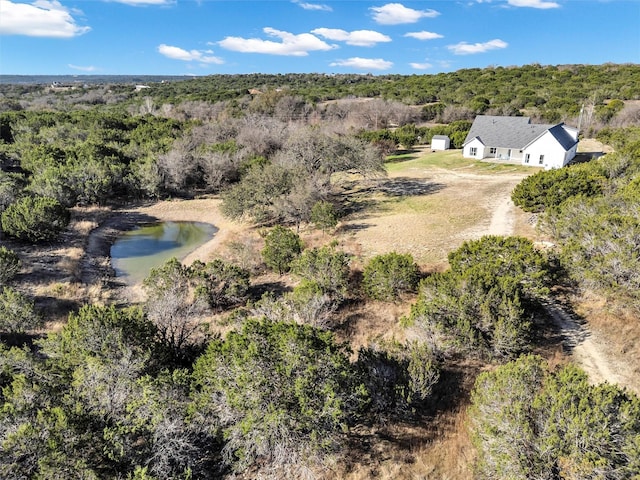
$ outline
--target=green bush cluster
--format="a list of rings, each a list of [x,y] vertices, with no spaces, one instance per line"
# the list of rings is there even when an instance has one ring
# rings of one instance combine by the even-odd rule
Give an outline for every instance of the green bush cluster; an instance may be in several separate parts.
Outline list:
[[[547,257],[534,248],[529,240],[517,237],[488,236],[478,240],[465,242],[460,248],[449,255],[450,271],[430,275],[420,283],[418,298],[404,322],[408,325],[418,329],[433,347],[449,354],[477,355],[503,359],[513,358],[530,348],[532,337],[531,307],[547,295],[553,269]]]
[[[482,479],[585,478],[589,477],[631,479],[636,477],[640,469],[640,398],[614,385],[608,384],[592,385],[584,372],[571,365],[549,372],[544,359],[533,356],[524,356],[513,362],[502,366],[491,372],[484,372],[477,378],[471,398],[469,417],[473,440],[478,452],[477,477]]]
[[[295,258],[302,252],[303,246],[299,235],[284,226],[277,225],[267,232],[264,237],[265,245],[261,252],[263,259],[268,266],[282,275],[291,269],[291,265]]]
[[[526,210],[544,212],[538,226],[559,245],[559,259],[562,267],[579,288],[590,290],[604,295],[615,303],[636,309],[640,309],[640,266],[637,253],[639,247],[637,199],[640,195],[638,176],[640,169],[640,149],[637,134],[633,142],[635,128],[621,130],[628,140],[620,150],[588,163],[558,170],[538,173],[525,179],[513,191],[514,202]]]
[[[559,169],[541,171],[526,178],[515,187],[511,196],[514,203],[525,211],[539,213],[551,208],[556,207],[569,198],[580,195],[587,197],[601,194],[606,180],[603,169],[598,163],[580,164]]]
[[[37,354],[26,348],[6,348],[0,342],[0,433],[0,475],[4,478],[115,478],[222,478],[248,471],[296,479],[317,466],[330,465],[349,443],[348,431],[370,414],[387,415],[381,408],[391,405],[399,415],[427,400],[438,380],[438,363],[428,348],[396,345],[376,349],[376,355],[363,353],[354,361],[350,350],[330,332],[304,325],[250,318],[223,338],[211,338],[203,352],[186,368],[168,362],[157,327],[139,307],[126,308],[85,306],[71,316],[61,330],[37,341]],[[377,372],[385,365],[393,369],[393,375],[381,381]]]
[[[12,250],[8,249],[4,246],[0,246],[0,286],[5,284],[15,277],[20,270],[22,262],[16,253]]]
[[[8,235],[20,240],[34,243],[50,241],[56,239],[61,232],[65,230],[70,220],[70,212],[55,199],[46,197],[36,197],[26,196],[9,205],[2,213],[0,217],[3,231]]]
[[[420,278],[420,273],[417,265],[410,254],[399,254],[396,252],[374,256],[364,268],[362,285],[365,292],[369,297],[377,300],[388,301],[393,301],[398,299],[401,294],[415,291]]]

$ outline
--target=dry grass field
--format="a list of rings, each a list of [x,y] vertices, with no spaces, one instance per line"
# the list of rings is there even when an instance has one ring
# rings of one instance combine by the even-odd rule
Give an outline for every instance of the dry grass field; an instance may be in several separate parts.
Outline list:
[[[427,270],[445,268],[448,253],[458,247],[466,240],[475,239],[488,234],[507,235],[515,233],[528,236],[534,235],[535,231],[527,223],[528,216],[516,210],[510,202],[511,191],[521,180],[538,170],[515,165],[500,165],[463,159],[459,150],[431,153],[430,150],[418,149],[401,160],[387,165],[388,177],[359,183],[348,192],[353,196],[361,197],[366,206],[347,217],[339,229],[339,238],[345,241],[350,240],[361,246],[364,258],[392,251],[412,254],[415,260]]]

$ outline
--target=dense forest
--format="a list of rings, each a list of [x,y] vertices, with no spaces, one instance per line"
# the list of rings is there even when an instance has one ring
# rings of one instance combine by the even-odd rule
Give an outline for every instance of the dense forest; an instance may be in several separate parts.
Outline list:
[[[437,414],[453,404],[465,407],[468,422],[464,429],[475,450],[467,465],[475,479],[632,479],[640,476],[640,398],[625,388],[607,383],[594,385],[577,366],[547,363],[548,306],[561,294],[591,292],[634,323],[640,318],[640,68],[636,65],[528,66],[463,70],[447,74],[401,76],[282,74],[231,75],[150,81],[142,89],[121,79],[69,84],[0,83],[0,430],[0,476],[4,478],[165,479],[251,478],[349,478],[360,456],[374,455],[374,434],[395,425],[416,428],[436,422]],[[513,203],[535,218],[540,232],[554,244],[544,250],[529,238],[492,236],[467,241],[448,254],[448,269],[435,272],[418,265],[412,256],[392,251],[364,259],[343,251],[331,236],[341,219],[353,213],[355,202],[344,182],[384,176],[389,155],[429,142],[434,134],[449,134],[454,148],[460,148],[476,114],[526,115],[542,122],[566,121],[615,151],[569,167],[530,174],[512,192]],[[30,261],[40,252],[66,243],[71,225],[88,212],[165,199],[220,198],[224,215],[260,231],[260,248],[251,252],[239,239],[234,245],[238,255],[184,264],[174,259],[152,270],[143,283],[144,300],[136,303],[114,296],[99,302],[88,297],[52,299],[65,318],[51,318],[50,300],[35,296]],[[408,306],[401,322],[407,339],[353,346],[339,324],[355,304]],[[322,232],[323,246],[306,246],[300,234],[306,228]],[[255,283],[265,273],[289,282],[290,289]],[[455,380],[462,370],[476,382],[468,389]],[[109,278],[102,278],[97,288],[110,289]]]

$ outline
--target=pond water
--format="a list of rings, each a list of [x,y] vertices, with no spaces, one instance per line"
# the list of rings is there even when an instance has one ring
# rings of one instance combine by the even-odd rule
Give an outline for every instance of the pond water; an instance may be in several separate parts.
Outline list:
[[[151,269],[162,265],[171,258],[175,257],[181,260],[197,248],[211,239],[217,231],[216,227],[210,224],[199,222],[161,222],[155,224],[145,225],[123,233],[113,244],[110,252],[112,266],[117,276],[129,284],[140,283],[147,277]]]

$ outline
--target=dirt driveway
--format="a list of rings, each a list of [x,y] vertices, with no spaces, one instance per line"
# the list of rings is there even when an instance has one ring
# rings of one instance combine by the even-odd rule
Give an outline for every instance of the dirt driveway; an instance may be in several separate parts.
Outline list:
[[[526,221],[530,216],[515,209],[510,199],[511,191],[529,173],[503,171],[495,174],[475,173],[473,168],[464,167],[450,170],[431,166],[417,166],[390,173],[388,178],[378,180],[372,188],[380,193],[375,207],[351,215],[340,229],[346,237],[362,246],[362,256],[368,257],[387,252],[411,253],[417,262],[423,266],[439,268],[446,265],[447,254],[462,244],[465,240],[476,239],[484,235],[508,235],[516,233],[528,236],[536,234]]]

